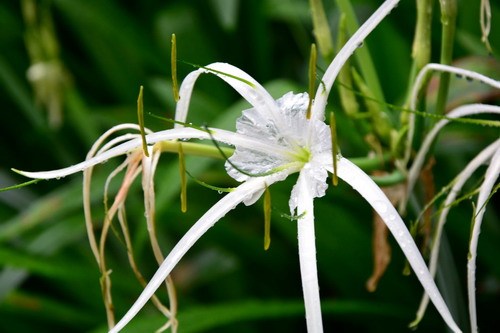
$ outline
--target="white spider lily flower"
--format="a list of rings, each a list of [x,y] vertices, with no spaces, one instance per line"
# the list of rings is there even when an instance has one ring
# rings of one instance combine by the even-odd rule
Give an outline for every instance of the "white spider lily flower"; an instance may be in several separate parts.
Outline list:
[[[298,179],[292,190],[289,203],[291,214],[297,216],[299,257],[308,333],[323,332],[317,271],[314,223],[314,198],[323,197],[328,186],[326,181],[328,172],[332,173],[334,163],[331,150],[331,135],[328,126],[323,122],[327,97],[339,70],[355,49],[399,1],[387,0],[351,38],[327,69],[314,100],[310,119],[306,118],[308,95],[289,93],[275,101],[262,86],[242,70],[224,63],[215,63],[190,73],[183,82],[179,92],[180,98],[176,112],[176,120],[184,122],[187,116],[190,99],[195,82],[201,73],[211,73],[223,79],[254,107],[245,111],[238,120],[236,133],[214,128],[204,130],[179,126],[172,129],[146,135],[147,145],[153,145],[159,141],[198,138],[227,143],[235,147],[235,152],[226,162],[226,169],[229,174],[242,183],[216,203],[198,220],[169,253],[139,297],[122,319],[111,329],[111,333],[119,332],[140,310],[148,301],[185,254],[201,236],[227,213],[241,203],[251,205],[259,198],[267,187],[286,178],[293,173],[299,173]],[[348,160],[340,156],[335,156],[337,164],[337,175],[359,192],[382,218],[397,241],[425,290],[448,326],[455,332],[460,332],[436,286],[419,251],[402,219],[383,192],[368,175]],[[85,169],[114,157],[142,148],[141,138],[136,138],[103,152],[90,160],[63,170],[37,173],[19,172],[31,178],[57,178]]]
[[[322,332],[322,325],[316,267],[313,198],[323,196],[327,187],[326,178],[327,172],[333,172],[333,162],[331,152],[331,139],[329,129],[325,123],[315,119],[305,119],[307,94],[296,95],[288,93],[274,104],[279,111],[274,115],[281,118],[279,124],[288,124],[298,131],[287,131],[285,135],[278,131],[274,135],[262,137],[229,132],[219,129],[209,129],[210,133],[192,128],[179,128],[146,135],[147,144],[151,145],[159,141],[191,138],[212,139],[233,144],[240,153],[232,156],[231,162],[249,173],[257,171],[268,175],[250,177],[242,174],[231,165],[227,165],[228,172],[243,180],[242,184],[223,198],[201,217],[172,250],[129,311],[110,332],[117,332],[127,324],[145,304],[191,246],[212,226],[229,211],[242,202],[249,204],[255,202],[265,188],[295,172],[300,172],[298,180],[292,191],[290,202],[291,212],[298,215],[299,253],[308,327],[308,332]],[[453,320],[413,240],[404,223],[385,195],[369,176],[345,158],[339,156],[337,171],[339,177],[347,182],[365,198],[383,219],[398,242],[425,289],[448,325],[456,332],[460,332]],[[77,165],[57,171],[35,173],[21,172],[25,175],[34,178],[57,178],[85,169],[109,159],[142,148],[141,138],[136,138],[103,152],[92,159]],[[260,113],[254,109],[245,111],[238,121],[238,128],[244,132],[248,129],[251,117]],[[242,71],[226,64],[211,64],[207,68],[222,66],[231,76]],[[251,162],[239,157],[246,150],[252,150],[257,158]],[[268,123],[257,123],[256,133],[260,133],[259,127],[272,128],[277,124],[267,119]],[[269,99],[270,95],[264,90],[256,100],[260,101]],[[238,79],[224,76],[231,85],[241,83]],[[244,93],[243,97],[254,98],[255,94]],[[305,138],[309,138],[309,144],[304,145]],[[261,109],[260,114],[264,114],[267,109]],[[256,81],[253,86],[260,88]],[[184,91],[181,86],[181,99]]]

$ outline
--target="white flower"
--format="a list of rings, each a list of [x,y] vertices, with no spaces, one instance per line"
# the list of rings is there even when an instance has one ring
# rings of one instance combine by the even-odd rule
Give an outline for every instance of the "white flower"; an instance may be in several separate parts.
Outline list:
[[[333,173],[330,129],[324,122],[324,114],[328,95],[337,74],[342,66],[362,41],[397,4],[398,0],[387,0],[352,37],[327,69],[314,99],[310,119],[306,117],[309,95],[288,93],[275,101],[264,88],[245,72],[229,64],[214,63],[190,73],[183,82],[180,89],[180,98],[176,112],[176,121],[186,122],[190,99],[195,82],[202,73],[211,73],[224,80],[253,106],[244,112],[237,122],[236,133],[214,128],[207,129],[185,128],[178,124],[172,129],[146,135],[147,145],[153,145],[161,141],[192,138],[214,140],[235,146],[235,151],[226,164],[228,174],[242,183],[211,207],[191,228],[170,252],[139,297],[123,318],[109,332],[118,332],[137,314],[185,254],[201,236],[227,213],[241,203],[252,204],[261,196],[266,187],[283,180],[293,173],[299,173],[298,179],[292,190],[289,203],[291,214],[297,216],[299,258],[306,314],[307,328],[310,333],[323,332],[316,261],[314,222],[314,198],[323,197],[328,186],[326,180],[328,172]],[[424,288],[447,324],[455,332],[460,332],[437,288],[418,249],[400,216],[382,191],[369,176],[347,159],[337,155],[337,176],[347,182],[366,199],[382,218],[397,241]],[[85,169],[116,156],[142,149],[141,138],[135,138],[108,150],[81,164],[55,172],[35,173],[21,172],[26,176],[36,178],[56,178]]]

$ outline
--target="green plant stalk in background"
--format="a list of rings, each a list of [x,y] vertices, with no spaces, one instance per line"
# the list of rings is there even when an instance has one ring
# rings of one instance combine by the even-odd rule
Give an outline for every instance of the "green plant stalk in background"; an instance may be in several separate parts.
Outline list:
[[[323,7],[322,0],[309,0],[310,5],[313,24],[313,32],[314,36],[324,60],[329,63],[333,58],[334,54],[334,50],[332,40],[332,36],[327,18]]]
[[[446,65],[450,65],[453,58],[453,50],[454,46],[456,25],[457,9],[457,4],[456,0],[440,0],[442,30],[441,41],[441,46],[440,63]],[[440,81],[435,112],[437,114],[444,114],[445,112],[450,81],[450,77],[449,73],[442,73],[440,77]]]

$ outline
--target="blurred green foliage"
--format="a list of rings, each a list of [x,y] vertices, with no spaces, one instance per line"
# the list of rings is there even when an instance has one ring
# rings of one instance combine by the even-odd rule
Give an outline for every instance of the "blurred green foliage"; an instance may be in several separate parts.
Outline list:
[[[64,70],[60,80],[62,115],[60,127],[50,125],[47,105],[37,100],[26,74],[34,60],[31,50],[44,41],[40,38],[28,38],[29,28],[22,14],[20,1],[0,2],[0,94],[1,106],[0,188],[25,181],[8,170],[12,167],[33,171],[59,168],[81,161],[95,139],[109,127],[124,122],[136,122],[136,100],[140,85],[144,85],[145,111],[173,118],[174,106],[170,80],[170,34],[177,34],[178,59],[202,65],[221,60],[240,67],[268,87],[275,98],[289,91],[306,91],[308,54],[313,35],[307,0],[202,0],[182,1],[55,0],[38,2],[40,12],[48,13],[53,29],[57,50],[41,54],[42,61],[57,60]],[[104,331],[106,321],[99,288],[99,273],[88,246],[84,228],[80,175],[0,194],[0,332]],[[173,273],[178,289],[180,332],[305,332],[295,224],[280,215],[288,210],[287,202],[293,179],[271,187],[273,203],[272,243],[269,252],[262,249],[264,219],[261,205],[237,208],[205,235]],[[372,212],[356,193],[341,184],[316,203],[318,266],[326,332],[403,332],[413,318],[422,290],[415,278],[401,275],[405,262],[398,248],[394,246],[392,262],[374,294],[366,291],[365,283],[371,273]],[[367,40],[386,100],[396,104],[404,101],[411,64],[411,50],[415,21],[415,2],[403,1],[396,10]],[[221,196],[190,181],[188,191],[188,212],[180,212],[177,156],[163,156],[156,176],[159,240],[166,253],[197,218]],[[472,204],[467,200],[452,210],[438,282],[464,328],[466,321],[464,297],[465,265]],[[488,209],[481,236],[478,275],[479,325],[482,332],[493,332],[499,323],[500,275],[498,210]],[[498,129],[453,125],[436,147],[435,181],[438,188],[450,181],[478,149],[498,136]],[[247,105],[219,80],[206,76],[196,86],[189,121],[233,129],[235,120]],[[479,1],[461,1],[458,9],[457,30],[454,59],[469,57],[469,66],[484,66],[482,73],[500,78],[499,69],[475,58],[487,54],[480,40]],[[123,314],[141,290],[129,267],[122,244],[112,238],[108,252],[117,315]],[[140,186],[136,184],[128,198],[128,219],[140,268],[149,276],[156,268],[147,239]],[[368,149],[349,118],[336,111],[340,144],[344,157],[364,156]],[[222,162],[198,158],[187,158],[188,171],[205,181],[222,187],[235,185],[225,174]],[[92,194],[96,221],[102,218],[102,188],[106,176],[117,160],[98,168]],[[152,331],[162,325],[158,315],[145,309],[125,332]],[[431,307],[418,331],[443,332],[444,324]],[[490,38],[494,51],[500,49],[499,4],[492,1],[493,28]],[[352,1],[361,23],[380,1]],[[440,40],[439,10],[435,7],[432,60],[438,61]],[[339,12],[334,1],[323,1],[333,33],[338,29]],[[171,126],[146,115],[146,127],[156,130]],[[178,69],[180,80],[194,68],[179,62]],[[334,93],[330,102],[332,109],[340,108]]]

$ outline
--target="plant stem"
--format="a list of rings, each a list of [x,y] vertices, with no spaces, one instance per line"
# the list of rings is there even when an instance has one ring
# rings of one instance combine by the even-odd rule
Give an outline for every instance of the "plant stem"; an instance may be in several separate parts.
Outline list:
[[[364,46],[356,51],[354,55],[360,68],[363,77],[367,84],[371,89],[376,99],[385,104],[385,101],[383,93],[374,64],[370,55],[368,47]],[[359,24],[352,5],[349,0],[336,0],[341,12],[345,14],[347,31],[351,35],[359,29]]]
[[[451,65],[453,49],[453,43],[455,34],[457,10],[456,0],[440,0],[442,30],[440,64]],[[437,99],[435,113],[438,114],[444,114],[446,106],[448,91],[449,89],[450,73],[442,73],[440,79],[440,84]]]
[[[309,0],[311,10],[313,25],[313,33],[322,55],[325,61],[330,62],[333,58],[334,54],[334,50],[332,40],[332,36],[323,5],[321,0]]]

